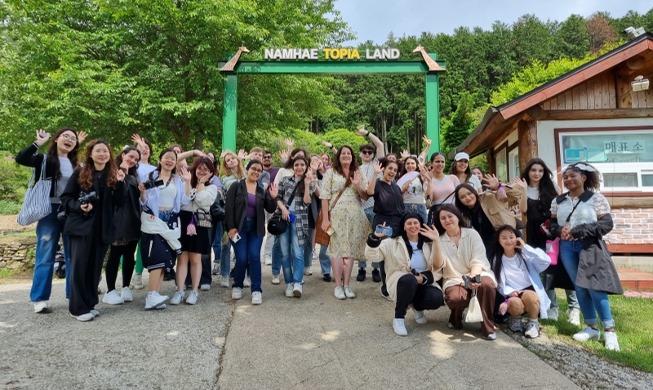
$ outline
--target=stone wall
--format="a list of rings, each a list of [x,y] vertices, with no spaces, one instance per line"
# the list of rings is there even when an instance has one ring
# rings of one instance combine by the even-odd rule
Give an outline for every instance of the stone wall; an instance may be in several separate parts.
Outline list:
[[[36,236],[22,238],[15,239],[3,238],[0,242],[0,270],[5,269],[22,271],[26,271],[33,267],[36,244]]]

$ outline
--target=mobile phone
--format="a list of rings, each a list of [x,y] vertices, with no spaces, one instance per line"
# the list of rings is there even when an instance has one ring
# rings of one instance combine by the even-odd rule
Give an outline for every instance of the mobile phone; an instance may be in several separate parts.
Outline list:
[[[330,236],[334,234],[335,232],[335,230],[330,226],[326,229],[326,233]]]
[[[375,231],[377,234],[381,234],[385,236],[392,236],[393,230],[390,226],[377,225],[375,229]]]
[[[237,233],[236,233],[233,238],[232,241],[233,243],[237,243],[241,238],[241,236]]]

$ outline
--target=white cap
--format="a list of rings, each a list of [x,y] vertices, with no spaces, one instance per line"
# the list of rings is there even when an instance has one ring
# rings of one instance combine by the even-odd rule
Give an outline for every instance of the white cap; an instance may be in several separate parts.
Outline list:
[[[454,161],[459,161],[464,159],[468,161],[470,160],[469,155],[465,152],[460,152],[456,154],[454,158]]]

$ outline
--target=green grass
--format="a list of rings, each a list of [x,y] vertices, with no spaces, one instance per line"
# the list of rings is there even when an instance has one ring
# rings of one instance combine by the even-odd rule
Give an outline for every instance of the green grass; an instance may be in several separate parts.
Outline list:
[[[641,298],[627,298],[623,296],[609,296],[610,304],[621,351],[617,352],[605,350],[602,337],[601,341],[594,341],[579,343],[572,339],[572,335],[580,330],[584,324],[579,328],[568,323],[566,313],[567,306],[565,294],[562,290],[558,290],[557,298],[560,309],[560,316],[557,322],[542,320],[542,329],[548,336],[569,344],[579,345],[597,355],[611,361],[640,370],[653,373],[653,299]]]
[[[9,215],[18,214],[22,206],[22,203],[20,203],[13,201],[9,199],[0,199],[0,215]]]

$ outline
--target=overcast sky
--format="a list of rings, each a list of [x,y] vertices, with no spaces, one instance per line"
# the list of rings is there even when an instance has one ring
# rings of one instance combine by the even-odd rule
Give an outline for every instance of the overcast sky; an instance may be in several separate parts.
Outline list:
[[[653,8],[653,0],[549,0],[541,1],[519,0],[337,0],[335,8],[341,11],[342,18],[346,21],[357,36],[356,40],[342,46],[353,45],[370,40],[379,45],[385,42],[389,33],[393,32],[396,38],[404,36],[418,36],[423,32],[452,34],[457,27],[463,26],[472,28],[477,26],[490,31],[492,23],[498,20],[511,25],[523,14],[534,14],[542,21],[552,20],[563,21],[573,14],[578,14],[587,17],[598,11],[608,12],[612,17],[623,17],[630,9],[642,14]]]

